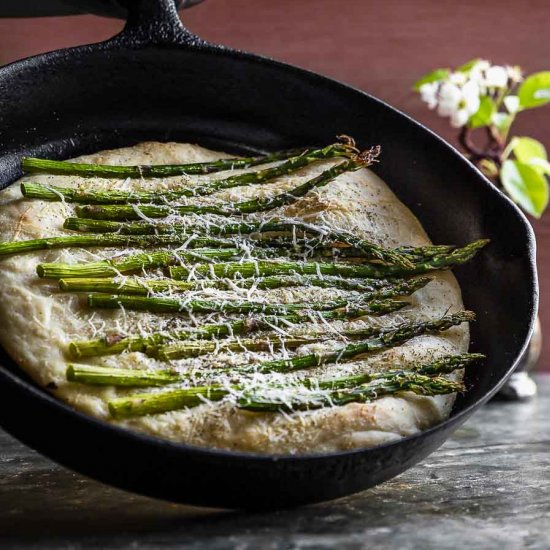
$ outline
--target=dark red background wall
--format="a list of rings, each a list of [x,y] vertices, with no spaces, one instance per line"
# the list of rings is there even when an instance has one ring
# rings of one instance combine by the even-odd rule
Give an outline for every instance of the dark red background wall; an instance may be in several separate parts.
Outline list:
[[[263,54],[319,72],[366,90],[408,113],[453,142],[454,131],[424,107],[411,91],[411,85],[419,76],[435,67],[458,65],[474,57],[485,57],[496,63],[519,64],[528,72],[550,69],[550,2],[546,0],[364,0],[207,0],[203,4],[181,14],[185,22],[194,32],[211,41]],[[122,22],[91,16],[61,18],[0,20],[0,64],[45,51],[106,39],[122,28]],[[538,257],[541,285],[541,316],[544,333],[550,323],[550,211],[543,219],[534,223],[538,239]],[[545,109],[523,113],[513,130],[516,135],[530,135],[542,141],[550,150],[550,106]],[[542,368],[550,368],[550,335],[544,345]]]

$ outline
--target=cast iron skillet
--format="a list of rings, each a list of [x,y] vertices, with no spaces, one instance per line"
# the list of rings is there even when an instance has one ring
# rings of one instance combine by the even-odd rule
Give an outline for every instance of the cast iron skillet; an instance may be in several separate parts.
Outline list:
[[[280,507],[335,498],[365,489],[399,474],[433,451],[505,382],[524,353],[535,319],[538,296],[533,233],[521,212],[455,150],[418,123],[371,96],[318,75],[266,59],[206,43],[182,27],[171,0],[138,0],[131,2],[127,26],[122,33],[108,42],[50,53],[13,64],[0,70],[0,183],[3,188],[20,176],[19,159],[24,155],[65,158],[102,149],[133,144],[145,139],[190,141],[232,152],[261,151],[331,141],[338,132],[357,137],[361,145],[382,144],[383,160],[376,169],[417,216],[435,242],[463,244],[480,237],[491,237],[492,243],[474,262],[455,271],[462,287],[466,306],[476,311],[479,319],[472,329],[472,349],[489,355],[485,364],[466,375],[471,390],[458,400],[450,419],[421,434],[375,448],[318,455],[280,457],[202,449],[122,430],[74,411],[28,380],[4,351],[0,356],[0,423],[8,432],[61,464],[112,485],[146,495],[196,505],[237,508]]]

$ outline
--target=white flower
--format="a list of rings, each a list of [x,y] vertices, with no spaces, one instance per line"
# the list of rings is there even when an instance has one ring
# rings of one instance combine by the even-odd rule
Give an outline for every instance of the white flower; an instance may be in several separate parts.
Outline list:
[[[439,86],[439,82],[432,82],[421,85],[419,89],[422,101],[426,103],[430,109],[434,109],[437,104],[437,93]]]
[[[461,89],[456,85],[449,82],[444,82],[440,88],[438,96],[438,114],[441,116],[450,116],[458,109],[462,96]]]
[[[513,83],[518,83],[522,81],[523,77],[520,66],[506,66],[506,69],[508,77],[511,81]]]
[[[470,70],[468,75],[470,80],[476,81],[480,84],[483,79],[483,73],[490,68],[490,63],[486,60],[479,60]]]
[[[501,89],[507,92],[507,87],[512,83],[518,83],[523,79],[519,67],[492,65],[486,60],[478,60],[469,70],[452,72],[443,80],[422,85],[419,90],[422,99],[430,109],[437,108],[437,112],[440,116],[449,117],[451,125],[455,127],[461,127],[466,125],[473,115],[477,113],[481,104],[481,99],[486,96],[491,99],[498,94],[496,90]],[[506,97],[504,101],[509,112],[513,112],[513,104],[508,100],[512,97],[504,93]]]
[[[462,108],[463,109],[459,109],[452,114],[450,120],[451,125],[456,128],[459,128],[463,126],[467,123],[470,116],[466,109]]]
[[[465,84],[467,82],[468,78],[468,77],[467,73],[463,72],[454,72],[449,75],[448,80],[448,81],[452,83],[460,86]]]
[[[476,113],[480,105],[480,89],[477,83],[472,81],[468,81],[461,87],[449,82],[444,82],[441,86],[437,97],[438,101],[438,114],[441,116],[450,117],[451,124],[455,127],[459,127],[464,126],[472,115]]]
[[[519,97],[514,95],[509,95],[504,98],[503,102],[508,112],[508,113],[512,114],[516,113],[519,109],[520,105],[519,101]]]
[[[473,81],[469,81],[462,87],[462,96],[464,103],[464,107],[470,115],[475,114],[478,110],[480,106],[480,94],[481,90],[477,83]]]
[[[485,72],[485,76],[484,83],[487,87],[494,88],[503,88],[507,86],[508,80],[508,70],[504,67],[495,65],[488,68]]]

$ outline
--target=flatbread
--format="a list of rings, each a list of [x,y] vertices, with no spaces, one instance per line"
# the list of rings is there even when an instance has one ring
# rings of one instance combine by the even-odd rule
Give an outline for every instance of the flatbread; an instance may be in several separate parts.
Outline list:
[[[192,445],[262,453],[286,454],[327,452],[376,445],[417,433],[445,419],[450,412],[455,396],[422,397],[413,395],[402,397],[385,397],[373,402],[292,414],[260,414],[238,410],[230,402],[206,403],[195,408],[119,421],[111,419],[106,404],[110,398],[131,394],[136,390],[92,387],[66,381],[67,349],[70,340],[90,338],[104,334],[105,327],[116,327],[120,333],[151,330],[156,318],[149,313],[118,310],[88,310],[78,295],[59,293],[56,282],[39,279],[36,275],[37,263],[59,261],[71,263],[112,257],[121,251],[112,249],[67,249],[29,253],[0,259],[0,342],[17,363],[41,386],[80,411],[127,428]],[[358,172],[343,174],[328,186],[312,192],[289,207],[268,214],[289,216],[344,229],[388,247],[404,245],[420,246],[431,242],[418,221],[374,172],[363,168]],[[0,193],[0,230],[4,241],[73,234],[62,229],[63,219],[73,213],[73,205],[22,199],[18,184]],[[414,361],[429,361],[440,356],[466,352],[469,344],[469,326],[465,323],[442,334],[417,337],[397,348],[348,364],[324,366],[315,372],[323,376],[357,373],[368,368],[388,369]],[[135,146],[79,157],[78,161],[120,165],[180,163],[214,160],[227,155],[190,144],[146,142]],[[437,317],[463,308],[460,289],[451,272],[433,273],[433,281],[410,297],[411,306],[394,314],[355,322],[358,327],[368,323],[387,325],[406,319],[418,320]],[[117,180],[42,175],[23,178],[37,183],[110,189],[166,189],[180,186],[185,177],[141,180]],[[327,160],[267,185],[235,188],[218,194],[212,199],[235,200],[270,195],[311,178],[336,161]],[[333,289],[300,288],[255,292],[251,297],[255,300],[275,298],[280,301],[321,300],[339,293]],[[138,353],[86,359],[86,364],[128,368],[161,368],[167,365]],[[200,365],[202,361],[213,361],[218,364],[235,364],[244,360],[270,358],[271,354],[250,352],[245,354],[222,353],[207,358],[175,361],[176,368]],[[202,181],[227,175],[219,173],[211,176],[194,177],[192,181]],[[174,322],[172,315],[161,315],[161,321],[167,326]],[[227,297],[244,297],[237,291],[227,291]],[[200,296],[208,296],[210,291],[201,291]]]

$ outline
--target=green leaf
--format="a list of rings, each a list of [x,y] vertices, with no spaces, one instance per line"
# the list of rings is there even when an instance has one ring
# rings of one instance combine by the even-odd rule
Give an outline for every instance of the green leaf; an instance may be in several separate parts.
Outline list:
[[[546,150],[543,144],[533,138],[527,137],[514,137],[510,143],[510,147],[518,161],[529,165],[533,159],[542,159],[547,160],[548,158]]]
[[[490,125],[492,122],[492,117],[496,110],[495,104],[491,98],[487,96],[483,96],[480,100],[480,106],[478,110],[475,114],[471,116],[468,123],[471,128],[476,128]]]
[[[550,70],[531,74],[521,85],[518,91],[520,106],[524,108],[531,108],[540,106],[550,102]]]
[[[533,158],[528,164],[540,173],[545,175],[550,176],[550,163],[548,160],[540,158]]]
[[[506,160],[501,167],[500,178],[504,188],[510,197],[528,213],[538,218],[543,212],[548,204],[549,194],[548,184],[546,178],[531,166],[514,160]]]
[[[476,58],[467,62],[456,69],[456,72],[461,72],[466,73],[470,71],[481,59],[480,58]]]
[[[418,91],[422,85],[446,79],[450,73],[449,69],[439,68],[425,75],[416,82],[413,87],[415,91]]]

